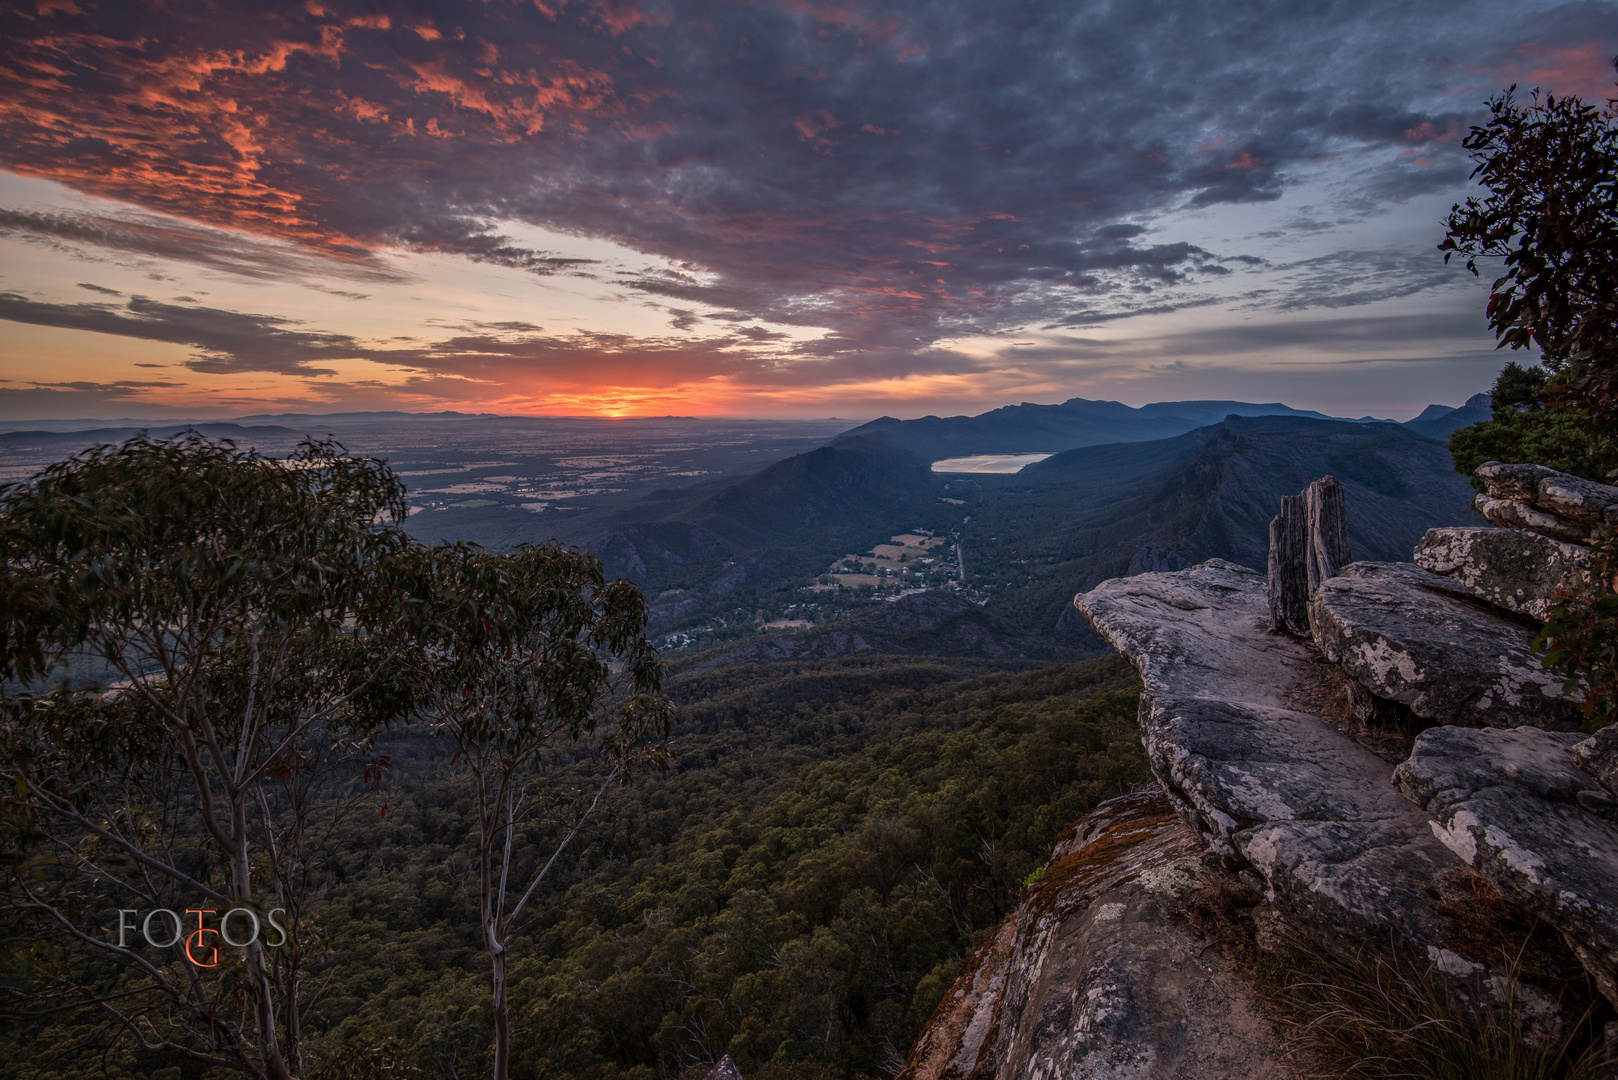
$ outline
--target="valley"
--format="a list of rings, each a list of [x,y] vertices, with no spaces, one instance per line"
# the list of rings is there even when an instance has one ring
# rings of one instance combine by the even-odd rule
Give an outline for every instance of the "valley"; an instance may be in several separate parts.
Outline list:
[[[643,590],[677,718],[657,760],[608,797],[540,888],[511,947],[515,1074],[607,1080],[698,1080],[725,1054],[751,1079],[891,1078],[943,993],[1021,896],[1066,826],[1094,806],[1151,782],[1135,719],[1140,681],[1073,610],[1072,595],[1109,578],[1222,558],[1261,569],[1276,500],[1329,472],[1347,492],[1350,543],[1359,558],[1403,558],[1426,528],[1467,521],[1472,491],[1440,442],[1408,425],[1333,420],[1263,405],[1240,416],[1225,401],[1192,408],[1015,407],[1009,416],[819,425],[668,420],[612,422],[357,418],[321,424],[354,452],[385,456],[408,485],[408,528],[418,540],[470,539],[497,550],[553,538],[588,549]],[[472,794],[446,742],[420,720],[385,729],[369,752],[387,765],[330,821],[309,864],[312,994],[303,1009],[314,1076],[474,1075],[488,1067],[487,956],[477,936]],[[541,763],[542,792],[520,824],[516,876],[533,873],[605,778],[599,748],[584,740],[555,745]],[[0,1057],[7,1076],[59,1080],[88,1047],[103,1055],[100,1075],[117,1080],[143,1075],[138,1058],[90,1021],[30,1019],[31,1039],[63,1050],[30,1059]],[[108,432],[0,435],[4,466],[20,474]],[[202,431],[284,454],[312,424],[268,417]],[[1077,433],[1092,412],[1111,417],[1088,434]]]

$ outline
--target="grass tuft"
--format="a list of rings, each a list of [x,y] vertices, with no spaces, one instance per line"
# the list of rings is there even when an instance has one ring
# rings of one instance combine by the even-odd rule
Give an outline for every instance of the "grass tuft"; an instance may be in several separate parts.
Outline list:
[[[1573,1022],[1562,1021],[1554,1003],[1522,987],[1514,962],[1506,975],[1482,973],[1464,980],[1442,975],[1433,964],[1398,949],[1363,948],[1351,957],[1327,957],[1313,946],[1291,942],[1279,959],[1287,978],[1271,998],[1282,1014],[1287,1042],[1312,1076],[1332,1080],[1594,1080],[1610,1076],[1613,1060],[1606,1050],[1593,1005]]]

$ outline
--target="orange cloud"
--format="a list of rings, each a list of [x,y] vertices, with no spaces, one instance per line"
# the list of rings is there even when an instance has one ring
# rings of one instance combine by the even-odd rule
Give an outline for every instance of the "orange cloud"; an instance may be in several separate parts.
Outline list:
[[[1499,81],[1540,88],[1558,95],[1576,95],[1595,103],[1603,102],[1614,93],[1614,69],[1609,47],[1603,43],[1590,42],[1582,45],[1561,48],[1535,43],[1525,43],[1516,47],[1509,62],[1492,69]]]
[[[0,160],[14,172],[60,181],[82,190],[195,220],[266,234],[334,252],[374,247],[386,238],[353,234],[338,224],[328,208],[352,195],[341,188],[415,140],[435,141],[475,131],[491,146],[537,135],[559,113],[576,125],[583,114],[623,115],[611,76],[563,56],[511,69],[495,66],[499,52],[486,44],[448,41],[429,21],[398,27],[383,13],[341,20],[322,4],[310,3],[306,21],[266,16],[262,27],[212,26],[198,19],[170,33],[148,30],[126,39],[106,35],[80,20],[63,28],[62,4],[50,30],[9,41],[0,60]],[[209,42],[227,30],[230,39],[261,41],[253,48],[221,48]],[[608,12],[620,25],[635,22],[620,4]],[[402,39],[415,43],[413,53],[394,46]]]

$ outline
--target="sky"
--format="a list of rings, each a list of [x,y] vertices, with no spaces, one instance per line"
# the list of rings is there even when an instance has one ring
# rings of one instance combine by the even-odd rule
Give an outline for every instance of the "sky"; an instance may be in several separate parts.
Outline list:
[[[515,414],[904,417],[973,413],[1017,401],[1237,399],[1397,419],[1486,390],[1502,363],[1484,314],[1488,285],[1436,252],[1449,206],[1473,191],[1463,135],[1508,84],[1603,101],[1613,93],[1618,4],[1527,0],[995,1],[430,0],[408,4],[15,0],[0,11],[0,419],[223,417],[280,411],[451,410]]]

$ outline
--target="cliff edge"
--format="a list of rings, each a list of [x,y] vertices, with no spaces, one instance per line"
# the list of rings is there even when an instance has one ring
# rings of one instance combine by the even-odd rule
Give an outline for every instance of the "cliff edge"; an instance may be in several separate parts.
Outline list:
[[[1265,1003],[1195,917],[1200,893],[1246,891],[1250,923],[1272,926],[1328,956],[1351,958],[1371,948],[1414,958],[1469,1009],[1495,1009],[1542,1042],[1569,1038],[1616,1015],[1618,982],[1618,728],[1589,739],[1579,732],[1581,698],[1541,666],[1532,646],[1558,590],[1588,573],[1590,532],[1618,517],[1618,490],[1533,467],[1488,464],[1477,470],[1488,489],[1478,508],[1503,529],[1432,529],[1406,564],[1352,561],[1342,488],[1330,476],[1283,500],[1271,531],[1268,575],[1216,559],[1186,570],[1112,579],[1075,598],[1075,607],[1141,674],[1140,732],[1161,791],[1114,800],[1073,826],[1015,913],[967,964],[913,1052],[903,1080],[1042,1080],[1047,1077],[1290,1077],[1292,1067]],[[1510,933],[1479,929],[1483,907]],[[1549,959],[1522,955],[1531,938]],[[1610,1053],[1618,1022],[1606,1026]]]

